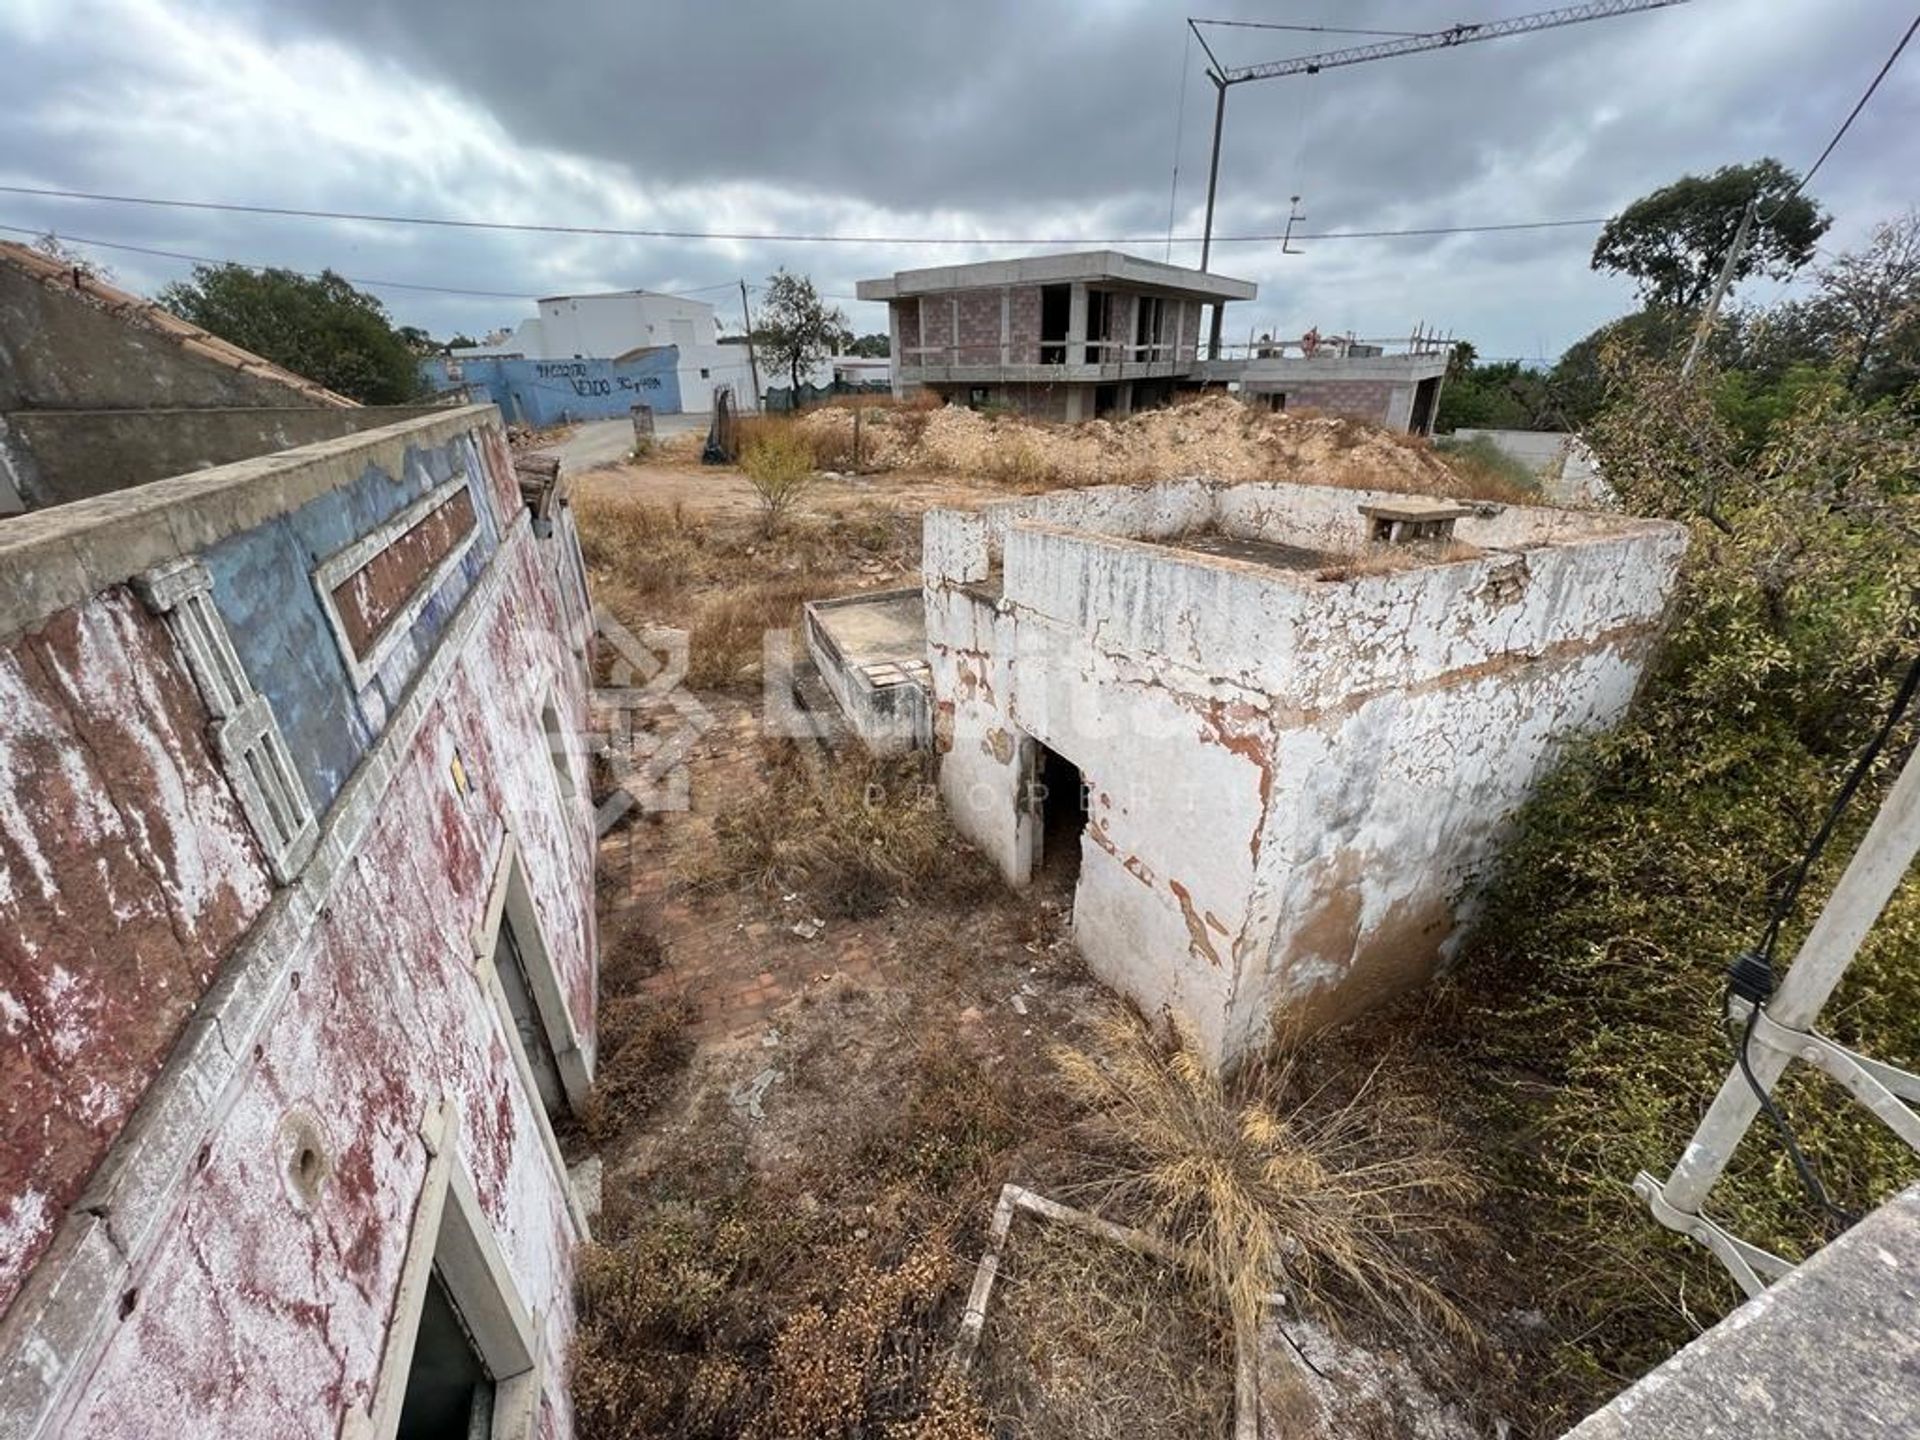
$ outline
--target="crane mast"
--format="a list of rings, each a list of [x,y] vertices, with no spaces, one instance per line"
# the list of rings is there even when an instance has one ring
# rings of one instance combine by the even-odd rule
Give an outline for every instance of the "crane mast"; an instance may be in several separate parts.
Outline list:
[[[1330,69],[1523,34],[1683,4],[1689,0],[1592,0],[1586,3],[1496,21],[1457,24],[1438,31],[1250,66],[1228,67],[1221,64],[1199,28],[1210,22],[1189,18],[1188,24],[1210,62],[1207,74],[1217,91],[1200,269],[1208,269],[1226,98],[1229,87],[1253,81],[1314,74]],[[1220,347],[1221,313],[1217,304],[1214,308],[1209,353],[1217,355]]]

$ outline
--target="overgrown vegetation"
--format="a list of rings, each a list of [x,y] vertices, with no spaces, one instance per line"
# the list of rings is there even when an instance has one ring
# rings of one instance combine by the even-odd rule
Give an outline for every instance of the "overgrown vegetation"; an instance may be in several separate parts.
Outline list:
[[[879,757],[862,750],[837,754],[829,762],[811,747],[788,741],[767,741],[763,747],[767,776],[766,789],[729,808],[717,823],[718,866],[708,883],[751,886],[767,894],[805,890],[820,913],[852,919],[874,914],[893,902],[963,901],[983,897],[995,883],[984,861],[969,848],[956,846],[923,756]]]
[[[1488,436],[1478,436],[1465,440],[1442,437],[1435,441],[1435,448],[1462,478],[1482,489],[1504,488],[1510,495],[1535,503],[1539,502],[1540,477],[1527,466],[1499,448]]]
[[[1710,366],[1685,383],[1673,367],[1618,346],[1608,355],[1608,401],[1586,433],[1628,511],[1687,520],[1693,538],[1670,633],[1636,710],[1616,732],[1581,746],[1525,814],[1460,973],[1429,1037],[1446,1073],[1471,1076],[1454,1097],[1504,1146],[1496,1160],[1540,1272],[1562,1277],[1550,1297],[1567,1344],[1540,1393],[1552,1418],[1563,1421],[1666,1354],[1733,1297],[1708,1253],[1657,1228],[1627,1188],[1637,1170],[1668,1171],[1732,1059],[1720,1012],[1725,965],[1756,938],[1771,895],[1798,856],[1920,642],[1920,433],[1897,399],[1862,406],[1839,362],[1811,375],[1754,451],[1719,402],[1728,380]],[[1837,1039],[1904,1066],[1920,1059],[1920,891],[1909,884],[1882,919],[1822,1023]],[[1803,1144],[1844,1204],[1867,1206],[1920,1175],[1914,1156],[1860,1107],[1798,1073],[1783,1092]],[[1712,1202],[1716,1215],[1747,1238],[1793,1256],[1820,1244],[1824,1231],[1771,1134],[1757,1126]],[[1895,763],[1890,758],[1861,796],[1810,886],[1797,926],[1804,930],[1873,810]]]

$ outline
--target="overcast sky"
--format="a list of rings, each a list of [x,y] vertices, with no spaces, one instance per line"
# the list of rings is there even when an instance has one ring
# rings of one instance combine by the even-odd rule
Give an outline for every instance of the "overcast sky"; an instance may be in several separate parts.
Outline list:
[[[1027,252],[993,237],[1164,237],[1173,195],[1173,262],[1196,264],[1213,96],[1177,5],[1136,0],[883,0],[500,4],[484,0],[0,0],[0,183],[303,208],[682,230],[985,238],[985,242],[907,246],[541,236],[231,215],[0,195],[0,224],[211,257],[504,295],[447,295],[374,286],[399,322],[473,334],[520,319],[534,295],[638,287],[678,291],[762,279],[780,264],[812,275],[862,330],[885,328],[882,308],[850,301],[854,280],[903,268]],[[1599,217],[1681,174],[1771,154],[1800,171],[1810,164],[1912,18],[1913,0],[1697,0],[1677,8],[1235,89],[1230,93],[1217,234],[1273,233],[1298,193],[1308,232]],[[1287,256],[1273,243],[1216,243],[1213,269],[1259,282],[1260,299],[1230,311],[1230,329],[1403,335],[1417,320],[1474,340],[1483,354],[1547,358],[1632,303],[1629,283],[1588,269],[1593,228],[1500,235],[1306,242]],[[1827,249],[1857,245],[1876,222],[1920,201],[1920,45],[1910,49],[1811,189],[1836,220]],[[1208,15],[1407,30],[1533,12],[1548,0],[1462,3],[1204,0]],[[1351,36],[1213,30],[1230,66],[1361,43]],[[146,292],[186,272],[185,262],[102,249],[122,284]],[[737,317],[739,295],[714,288],[724,318]],[[1127,247],[1162,259],[1162,238]]]

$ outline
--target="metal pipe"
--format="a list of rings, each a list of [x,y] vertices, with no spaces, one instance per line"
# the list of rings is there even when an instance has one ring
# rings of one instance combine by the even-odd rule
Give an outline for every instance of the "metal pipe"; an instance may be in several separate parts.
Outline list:
[[[1208,72],[1215,85],[1217,93],[1200,266],[1202,272],[1209,268],[1211,236],[1214,218],[1227,86],[1225,81],[1218,73]],[[1208,359],[1217,358],[1220,352],[1223,302],[1216,301],[1213,306]]]

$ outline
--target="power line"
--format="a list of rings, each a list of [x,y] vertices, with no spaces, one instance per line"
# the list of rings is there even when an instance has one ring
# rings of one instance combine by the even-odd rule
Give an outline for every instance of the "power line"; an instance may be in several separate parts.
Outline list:
[[[268,266],[170,250],[96,239],[46,229],[0,223],[0,231],[37,237],[52,233],[63,242],[215,266],[235,265],[243,269],[256,270],[279,269],[309,279],[321,278],[320,272],[298,271],[285,266]],[[440,286],[415,282],[407,282],[338,275],[351,284],[372,289],[400,289],[466,297],[523,300],[535,300],[542,298],[532,292],[508,292]],[[718,290],[734,288],[737,282],[729,281],[675,292],[651,291],[647,293],[677,298],[688,298]]]
[[[100,193],[0,184],[0,193],[45,198],[280,217],[510,232],[705,241],[887,245],[1013,245],[1062,246],[1147,245],[1166,242],[1167,236],[1044,237],[1022,236],[912,236],[682,230],[499,221],[341,211]],[[1515,231],[1605,224],[1608,217],[1575,219],[1293,234],[1294,239],[1331,240],[1387,238]],[[1214,243],[1278,243],[1286,237],[1280,232],[1214,236]],[[1176,236],[1177,243],[1197,243],[1201,236]]]
[[[1920,14],[1917,15],[1874,78],[1813,165],[1806,173],[1794,193],[1808,184],[1848,131],[1920,27]]]

